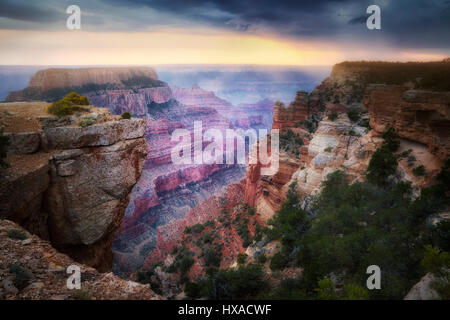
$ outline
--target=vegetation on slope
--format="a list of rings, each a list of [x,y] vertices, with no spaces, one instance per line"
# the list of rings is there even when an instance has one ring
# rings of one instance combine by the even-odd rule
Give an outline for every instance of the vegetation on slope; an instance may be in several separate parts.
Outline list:
[[[414,200],[410,183],[395,181],[392,177],[397,165],[397,156],[392,153],[398,148],[394,132],[390,129],[384,134],[385,140],[383,145],[374,155],[368,169],[367,182],[348,183],[344,172],[337,171],[329,175],[323,185],[322,191],[315,200],[310,212],[300,209],[300,201],[293,185],[288,194],[288,198],[270,224],[273,228],[265,230],[270,239],[279,239],[282,244],[282,251],[277,255],[275,264],[301,266],[303,271],[300,277],[281,284],[269,298],[285,298],[352,299],[362,298],[397,299],[403,298],[411,287],[427,272],[431,272],[439,277],[437,287],[442,298],[449,296],[448,241],[450,234],[449,222],[442,222],[431,226],[429,218],[450,203],[446,193],[450,184],[450,160],[442,169],[436,185],[423,189],[419,197]],[[366,269],[369,265],[379,265],[382,273],[382,290],[366,290],[365,283],[367,278]]]

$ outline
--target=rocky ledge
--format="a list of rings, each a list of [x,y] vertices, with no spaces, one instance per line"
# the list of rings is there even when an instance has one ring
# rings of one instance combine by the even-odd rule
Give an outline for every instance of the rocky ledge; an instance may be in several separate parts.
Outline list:
[[[163,298],[153,292],[149,286],[121,279],[110,273],[100,273],[95,269],[75,262],[66,255],[60,253],[53,248],[50,243],[30,234],[12,221],[0,220],[0,299],[76,300],[81,299],[104,300],[109,299],[114,300],[121,299],[158,300]],[[67,268],[72,265],[79,266],[81,273],[81,289],[67,289],[67,280],[70,275],[66,273]]]
[[[2,178],[0,182],[0,217],[15,221],[43,239],[49,240],[55,248],[67,254],[76,260],[102,271],[110,270],[113,257],[111,247],[114,234],[119,227],[129,200],[129,194],[140,177],[147,153],[147,145],[144,137],[145,123],[143,119],[123,119],[119,116],[112,116],[107,109],[90,106],[84,111],[71,116],[56,117],[46,113],[47,103],[0,103],[0,125],[11,142],[6,160],[10,167],[1,171]]]

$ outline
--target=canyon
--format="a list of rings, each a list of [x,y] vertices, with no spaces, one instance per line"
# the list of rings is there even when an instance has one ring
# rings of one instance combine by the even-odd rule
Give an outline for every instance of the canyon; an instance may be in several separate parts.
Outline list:
[[[374,152],[382,146],[385,129],[393,128],[399,137],[398,167],[394,177],[399,181],[410,181],[416,197],[422,188],[433,185],[450,152],[450,96],[448,92],[425,89],[408,81],[393,83],[368,77],[374,72],[373,65],[347,62],[334,66],[330,75],[310,93],[300,90],[288,106],[266,99],[250,104],[234,105],[195,85],[189,88],[173,87],[159,80],[153,70],[104,70],[76,71],[73,76],[60,76],[71,71],[56,72],[51,70],[36,74],[28,89],[10,94],[6,100],[32,100],[36,97],[50,97],[74,88],[83,89],[91,104],[89,112],[63,121],[45,114],[46,102],[11,102],[3,104],[2,128],[12,142],[7,160],[13,165],[6,172],[7,184],[2,185],[0,215],[21,225],[73,259],[102,271],[112,270],[117,275],[135,280],[147,274],[151,280],[149,285],[165,297],[180,299],[186,297],[183,288],[185,283],[205,278],[210,268],[224,269],[238,267],[238,255],[247,254],[247,263],[261,263],[273,286],[279,283],[279,275],[271,271],[269,261],[281,248],[280,242],[261,239],[261,231],[280,209],[292,184],[302,200],[302,208],[307,210],[328,174],[341,169],[349,183],[365,180],[367,168]],[[194,121],[202,121],[204,130],[214,127],[224,133],[226,129],[272,128],[280,131],[279,171],[271,176],[261,174],[261,164],[240,165],[204,164],[173,165],[169,154],[176,143],[170,139],[174,129],[186,129],[192,133]],[[435,296],[419,282],[408,296],[416,298]],[[288,268],[279,272],[292,278],[301,274],[301,268]],[[95,125],[83,128],[75,124],[84,118],[95,118]],[[192,263],[187,270],[182,269],[180,262],[191,257]],[[134,118],[125,120],[118,115],[129,111]],[[64,88],[56,87],[60,77],[66,79]],[[413,170],[422,166],[426,174],[416,175]],[[429,286],[429,275],[422,280]],[[448,219],[444,212],[439,219]],[[18,190],[25,190],[26,198]]]

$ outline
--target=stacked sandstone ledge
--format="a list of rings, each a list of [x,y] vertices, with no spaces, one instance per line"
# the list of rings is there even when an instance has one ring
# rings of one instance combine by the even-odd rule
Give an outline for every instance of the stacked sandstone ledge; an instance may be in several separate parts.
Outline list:
[[[143,119],[123,119],[119,116],[112,116],[107,109],[89,106],[89,111],[66,117],[56,117],[46,113],[47,103],[39,102],[0,104],[0,126],[11,141],[6,160],[10,167],[1,171],[0,192],[0,217],[14,221],[42,239],[49,240],[52,246],[76,260],[102,271],[110,270],[113,257],[111,247],[114,234],[120,225],[129,199],[129,194],[141,175],[147,153],[147,145],[144,137],[145,123]]]

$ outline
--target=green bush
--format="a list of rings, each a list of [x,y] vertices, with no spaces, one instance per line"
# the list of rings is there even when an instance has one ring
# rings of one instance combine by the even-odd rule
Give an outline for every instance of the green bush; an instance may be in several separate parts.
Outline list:
[[[137,274],[137,281],[140,283],[145,284],[149,284],[152,290],[156,293],[161,295],[162,294],[161,285],[161,281],[155,270],[156,267],[161,266],[161,263],[159,263],[152,265],[148,270],[142,271],[138,271]]]
[[[323,150],[326,152],[330,152],[334,149],[333,148],[329,146],[330,147],[327,147]]]
[[[352,109],[347,112],[347,114],[349,119],[353,122],[357,122],[360,118],[360,113],[359,111],[355,109]]]
[[[79,124],[80,127],[87,127],[93,125],[95,121],[92,119],[82,119],[84,120],[80,120],[78,124]]]
[[[8,136],[4,136],[3,134],[3,130],[0,130],[0,167],[4,167],[5,168],[9,166],[4,160],[7,156],[7,149],[10,144],[10,140]]]
[[[204,291],[203,287],[201,283],[188,282],[185,286],[184,291],[187,297],[191,298],[192,299],[197,299],[201,298],[204,294],[203,291]]]
[[[91,295],[89,291],[81,290],[73,290],[70,294],[70,299],[77,300],[92,300],[92,299]]]
[[[315,289],[317,293],[318,298],[321,300],[335,300],[337,299],[337,295],[332,281],[328,279],[323,279],[318,282],[318,288]]]
[[[80,106],[85,105],[89,105],[88,99],[85,97],[80,95],[73,91],[69,93],[61,100],[63,100],[69,102],[73,103],[72,104]]]
[[[248,256],[248,255],[244,253],[240,253],[239,255],[238,253],[237,259],[237,263],[240,265],[245,263]]]
[[[303,146],[303,141],[302,137],[298,134],[289,129],[286,129],[288,130],[282,132],[279,137],[279,144],[281,149],[286,151],[290,153],[298,153],[300,147]]]
[[[264,264],[267,260],[267,258],[265,254],[263,253],[259,255],[258,254],[257,261],[259,263]]]
[[[23,240],[27,239],[27,234],[26,236],[25,232],[19,230],[13,229],[8,232],[8,237],[14,239]]]
[[[329,114],[328,113],[328,118],[329,120],[334,122],[338,117],[338,113],[337,112],[333,112]]]
[[[189,234],[193,234],[200,233],[204,230],[205,226],[202,224],[195,224],[195,225],[185,228],[184,233]]]
[[[53,103],[47,108],[47,112],[54,115],[59,116],[67,116],[72,114],[78,111],[86,111],[90,110],[81,106],[89,105],[87,98],[79,95],[75,92],[71,92],[63,98]]]
[[[268,287],[268,283],[264,278],[264,273],[261,266],[262,265],[250,264],[247,266],[240,266],[236,269],[222,269],[211,275],[208,278],[203,284],[207,293],[208,298],[217,300],[244,299],[252,299],[256,297],[264,290]]]
[[[416,167],[412,170],[413,174],[418,177],[419,176],[424,176],[426,172],[425,169],[426,168],[422,165],[421,165],[417,167]]]
[[[352,284],[348,284],[344,286],[345,296],[346,300],[367,300],[369,299],[369,295],[367,289],[358,285]]]
[[[289,262],[289,260],[287,256],[282,252],[277,252],[272,258],[270,262],[270,268],[273,272],[274,271],[280,270],[285,268]]]
[[[394,128],[390,127],[389,127],[383,132],[382,137],[384,139],[383,146],[386,147],[389,151],[393,152],[397,151],[400,145],[400,141],[398,139]]]
[[[437,292],[441,298],[446,300],[450,299],[450,252],[441,252],[434,248],[427,246],[424,257],[421,263],[427,272],[431,273],[435,276],[435,280],[433,281],[432,286]]]
[[[382,186],[386,186],[388,183],[388,177],[392,175],[396,172],[397,166],[397,159],[395,155],[390,151],[388,147],[384,146],[376,150],[373,155],[369,163],[367,170],[366,177],[368,181],[377,185]]]
[[[125,112],[120,116],[124,119],[131,119],[131,114],[129,112]]]
[[[14,265],[10,265],[9,270],[10,273],[14,274],[15,278],[14,279],[14,286],[21,290],[27,286],[32,276],[32,275],[28,270],[21,266],[17,264],[12,264]]]
[[[205,266],[210,267],[219,267],[221,262],[222,256],[222,247],[220,246],[211,246],[206,249],[206,250],[204,254],[204,260]]]

